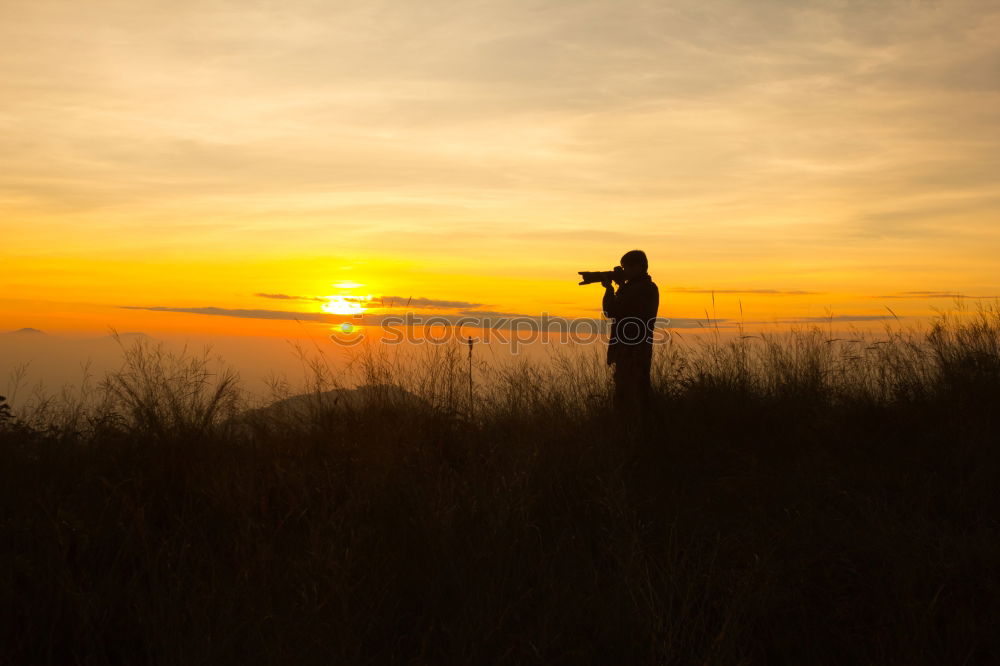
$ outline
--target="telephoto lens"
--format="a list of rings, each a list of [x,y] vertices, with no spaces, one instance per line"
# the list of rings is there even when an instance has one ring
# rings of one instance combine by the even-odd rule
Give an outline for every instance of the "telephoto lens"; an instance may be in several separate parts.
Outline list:
[[[578,285],[584,285],[594,283],[600,283],[611,280],[622,283],[621,275],[622,269],[620,266],[616,266],[612,271],[578,271],[582,281]]]

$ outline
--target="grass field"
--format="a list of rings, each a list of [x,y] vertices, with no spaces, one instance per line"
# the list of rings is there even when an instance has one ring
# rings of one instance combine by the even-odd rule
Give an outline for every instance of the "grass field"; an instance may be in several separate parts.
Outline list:
[[[373,352],[358,358],[353,370],[372,389],[365,400],[334,399],[339,378],[314,359],[312,398],[299,398],[296,409],[243,411],[249,406],[237,376],[218,371],[206,356],[176,357],[141,342],[127,348],[121,370],[79,392],[0,413],[2,519],[0,663],[8,664],[489,664],[974,664],[1000,661],[1000,328],[1000,308],[985,305],[978,311],[940,317],[926,332],[887,329],[881,336],[833,341],[823,329],[658,348],[654,368],[656,410],[645,418],[625,420],[606,407],[608,374],[598,353],[477,369],[471,406],[464,348],[436,347],[423,361],[402,367]]]

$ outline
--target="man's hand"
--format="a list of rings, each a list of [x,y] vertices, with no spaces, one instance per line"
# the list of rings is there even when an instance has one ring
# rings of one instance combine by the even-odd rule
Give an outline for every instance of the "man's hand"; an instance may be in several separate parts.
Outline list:
[[[607,281],[602,281],[601,284],[604,288],[609,289],[613,288],[612,285],[612,281],[610,280],[605,280]]]

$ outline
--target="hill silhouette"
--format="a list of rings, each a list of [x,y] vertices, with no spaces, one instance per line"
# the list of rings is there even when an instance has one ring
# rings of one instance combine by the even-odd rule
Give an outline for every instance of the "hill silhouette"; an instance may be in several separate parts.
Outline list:
[[[398,386],[390,384],[370,384],[352,388],[341,388],[297,394],[273,402],[263,407],[252,408],[232,417],[227,423],[232,426],[267,428],[277,424],[318,422],[364,412],[403,413],[413,410],[427,409],[429,405],[426,401]]]

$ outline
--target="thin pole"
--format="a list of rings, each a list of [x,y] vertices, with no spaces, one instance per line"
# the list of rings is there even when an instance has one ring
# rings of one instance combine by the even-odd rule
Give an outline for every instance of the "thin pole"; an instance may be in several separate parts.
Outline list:
[[[472,360],[473,358],[473,339],[470,335],[467,339],[468,345],[468,373],[469,395],[469,415],[470,421],[473,416],[474,411],[473,394]]]

